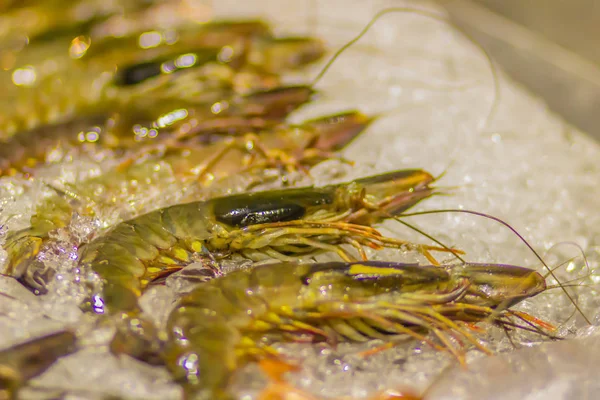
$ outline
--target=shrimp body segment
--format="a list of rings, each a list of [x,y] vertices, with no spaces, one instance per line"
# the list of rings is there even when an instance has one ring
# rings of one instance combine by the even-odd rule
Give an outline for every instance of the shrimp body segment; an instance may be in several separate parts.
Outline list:
[[[477,322],[489,317],[498,320],[504,317],[504,307],[540,293],[546,288],[544,278],[535,271],[515,266],[482,264],[468,264],[443,267],[385,262],[360,262],[348,263],[333,262],[322,264],[297,264],[289,263],[266,265],[247,270],[237,271],[199,286],[180,300],[170,316],[168,323],[168,341],[165,360],[175,379],[183,383],[190,399],[233,399],[227,389],[228,379],[234,371],[247,362],[277,357],[277,353],[269,345],[270,340],[292,340],[309,337],[315,340],[364,342],[370,339],[381,339],[389,342],[392,335],[403,335],[427,341],[436,347],[458,354],[458,349],[452,348],[447,334],[482,347],[457,321]],[[423,336],[426,331],[433,332],[442,344],[438,345]]]

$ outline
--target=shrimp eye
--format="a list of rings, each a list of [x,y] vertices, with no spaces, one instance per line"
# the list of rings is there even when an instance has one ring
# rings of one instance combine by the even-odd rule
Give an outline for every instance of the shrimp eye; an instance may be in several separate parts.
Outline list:
[[[121,72],[117,80],[118,84],[122,86],[136,85],[148,79],[152,78],[161,74],[161,62],[147,62],[133,65],[124,68]]]
[[[220,49],[216,48],[205,48],[205,49],[188,53],[180,54],[173,54],[169,56],[158,57],[150,60],[129,65],[123,67],[115,78],[115,84],[122,86],[136,85],[152,78],[162,75],[175,73],[181,70],[205,65],[208,63],[217,61]]]
[[[215,208],[216,219],[220,222],[233,226],[242,227],[257,224],[279,222],[292,220],[302,218],[307,210],[303,206],[294,203],[284,204],[279,204],[265,203],[261,204],[246,205],[235,208],[231,208],[226,211],[220,211],[218,203]]]

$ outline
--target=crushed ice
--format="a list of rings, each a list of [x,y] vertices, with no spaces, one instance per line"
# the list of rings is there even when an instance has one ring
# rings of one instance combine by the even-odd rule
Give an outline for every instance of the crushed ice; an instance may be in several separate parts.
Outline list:
[[[437,184],[451,195],[434,197],[419,205],[416,210],[447,208],[471,209],[491,214],[512,224],[553,266],[571,260],[557,271],[558,280],[597,284],[600,277],[594,273],[600,261],[600,214],[596,208],[600,192],[600,146],[552,114],[543,103],[501,75],[501,103],[489,125],[481,128],[494,99],[488,65],[475,47],[447,26],[417,15],[387,15],[353,48],[339,59],[316,88],[324,92],[319,100],[294,114],[294,121],[349,108],[385,114],[342,153],[356,164],[352,167],[332,160],[314,168],[309,178],[300,178],[295,184],[323,184],[401,168],[423,168],[435,174],[446,173]],[[435,352],[422,343],[409,342],[363,359],[358,352],[377,345],[355,346],[343,344],[334,349],[324,345],[280,345],[281,351],[303,366],[300,372],[289,375],[289,382],[319,395],[364,397],[376,390],[407,387],[423,390],[435,381],[428,398],[492,398],[510,386],[516,398],[567,399],[586,390],[598,389],[595,371],[600,354],[580,349],[598,348],[599,300],[593,286],[590,290],[568,289],[579,305],[595,324],[587,326],[560,289],[554,289],[520,304],[520,309],[557,325],[561,335],[585,339],[540,345],[540,337],[519,332],[512,340],[523,349],[516,351],[501,330],[492,328],[486,344],[503,354],[497,357],[484,357],[480,352],[470,351],[467,357],[473,368],[462,372],[451,357]],[[129,398],[179,399],[181,394],[164,369],[144,365],[125,357],[113,357],[105,346],[112,332],[95,328],[95,321],[76,307],[87,294],[82,283],[95,279],[77,268],[76,245],[123,218],[132,210],[180,200],[192,195],[169,179],[169,170],[154,180],[141,180],[133,193],[125,187],[122,198],[129,208],[118,213],[106,211],[93,218],[75,216],[70,227],[55,234],[51,246],[40,255],[41,261],[58,273],[46,296],[36,297],[9,278],[0,278],[0,321],[0,346],[6,346],[68,326],[78,328],[86,339],[84,349],[59,361],[45,374],[35,380],[27,396],[34,398],[66,393],[70,399],[122,396]],[[337,47],[355,35],[376,11],[392,3],[386,1],[358,2],[293,2],[283,11],[275,0],[257,2],[213,2],[216,14],[236,12],[243,17],[268,15],[272,21],[306,34],[298,15],[313,15],[318,22],[314,32]],[[468,251],[467,260],[514,264],[544,270],[529,250],[507,229],[494,222],[462,214],[441,214],[410,218],[410,222],[448,244]],[[25,227],[36,203],[53,193],[46,186],[13,178],[0,179],[0,244],[7,230]],[[176,294],[186,291],[185,281],[173,276],[164,287],[151,288],[141,299],[143,309],[158,324],[163,324]],[[70,183],[95,175],[111,161],[107,159],[56,163],[43,172],[45,179]],[[259,388],[256,368],[248,367],[234,380],[238,393],[255,393]],[[425,239],[394,222],[386,222],[383,232],[417,242]],[[552,246],[564,242],[576,242],[588,256],[590,272],[573,245]],[[579,390],[560,359],[578,371]],[[392,250],[375,253],[376,259],[399,259]],[[5,262],[6,252],[0,249],[0,266]],[[157,188],[155,182],[168,182]],[[233,189],[221,188],[223,194]]]

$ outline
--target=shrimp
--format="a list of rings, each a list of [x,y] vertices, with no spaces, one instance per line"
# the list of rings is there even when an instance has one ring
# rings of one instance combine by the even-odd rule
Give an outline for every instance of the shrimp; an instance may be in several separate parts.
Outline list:
[[[127,95],[126,88],[133,88],[146,94],[149,86],[159,86],[165,81],[171,81],[173,76],[189,75],[196,70],[200,71],[192,75],[210,75],[211,69],[226,65],[236,74],[264,77],[265,82],[278,82],[280,74],[301,69],[321,58],[325,52],[325,46],[320,39],[308,37],[289,37],[277,38],[271,37],[243,38],[239,37],[237,42],[233,42],[228,45],[207,47],[172,45],[153,55],[147,54],[133,54],[130,61],[121,57],[113,78],[111,90],[120,96]]]
[[[165,69],[169,71],[180,69],[175,61],[184,56],[188,58],[200,47],[219,47],[224,45],[223,49],[229,54],[241,38],[250,37],[247,44],[248,51],[241,51],[244,64],[251,69],[258,69],[266,73],[285,65],[287,69],[293,69],[319,59],[324,53],[324,47],[319,40],[308,38],[273,38],[265,23],[248,21],[238,23],[218,22],[202,25],[199,34],[187,35],[188,30],[184,29],[178,32],[176,43],[170,43],[167,39],[168,35],[160,33],[158,43],[142,56],[131,56],[135,66],[127,66],[127,61],[117,69],[114,82],[127,83],[131,82],[144,84],[148,75],[154,78],[165,78],[160,73]],[[130,49],[137,48],[137,37],[127,37],[113,42],[109,41],[90,46],[81,58],[91,65],[95,59],[98,65],[106,64],[101,59],[108,60],[112,70],[114,70],[114,58],[122,59],[136,51],[127,51],[123,52],[123,48]],[[175,119],[189,108],[183,106],[163,111],[158,115],[150,116],[134,111],[128,121],[127,112],[119,118],[127,120],[122,131],[130,137],[139,138],[148,134],[155,135],[156,133],[151,125],[156,122],[156,118],[164,117],[162,121]],[[312,82],[310,88],[317,84],[340,54],[362,37],[379,18],[388,13],[397,12],[417,13],[434,19],[443,20],[438,16],[425,11],[406,8],[381,10],[360,34],[337,52],[330,60]],[[249,120],[227,119],[226,128],[230,128],[229,123],[233,123],[236,130],[248,126]],[[215,101],[210,103],[219,113],[229,102]],[[26,112],[23,117],[28,121],[24,124],[31,129],[31,121],[40,120],[31,117],[32,112]],[[141,121],[141,128],[131,135],[131,126],[137,126],[138,117]],[[20,124],[10,119],[4,126],[10,126],[12,130]],[[498,85],[493,63],[489,63],[494,73],[496,93]],[[486,119],[490,120],[497,103],[494,103]],[[226,37],[227,46],[216,38]],[[111,53],[117,47],[119,51],[118,58]],[[99,137],[93,132],[90,136],[94,141]],[[489,56],[482,48],[478,46],[485,55],[489,62]],[[40,160],[35,157],[26,157],[30,161]],[[187,120],[181,123],[188,129]],[[223,122],[219,120],[217,124],[223,127]],[[142,105],[140,109],[145,110],[148,106]],[[164,65],[166,53],[169,58]],[[149,79],[156,83],[162,80]],[[115,85],[110,83],[111,89],[115,89]],[[118,90],[114,93],[128,93]],[[5,144],[5,148],[12,147]],[[20,150],[18,145],[15,150]],[[181,93],[181,89],[175,91]]]
[[[179,300],[167,323],[168,337],[164,352],[164,359],[175,380],[183,383],[188,399],[234,399],[228,388],[229,377],[247,362],[278,359],[278,354],[269,344],[272,340],[287,341],[309,337],[315,340],[363,342],[371,339],[396,340],[398,335],[425,341],[437,349],[448,351],[464,363],[460,347],[452,343],[451,337],[466,341],[483,351],[488,352],[459,321],[476,322],[488,319],[502,326],[515,316],[507,308],[546,289],[545,279],[535,271],[517,266],[468,263],[443,267],[383,262],[359,262],[349,263],[332,262],[323,264],[280,264],[259,266],[253,269],[236,271],[199,286]],[[427,338],[425,332],[432,332],[438,341]]]
[[[76,337],[71,331],[61,331],[41,337],[33,339],[4,350],[0,351],[0,399],[17,399],[18,392],[21,387],[25,385],[27,381],[39,375],[49,368],[58,358],[68,355],[74,352],[76,348]]]
[[[0,41],[16,40],[23,37],[28,40],[39,40],[50,39],[57,36],[84,33],[87,26],[104,20],[123,11],[123,5],[132,10],[144,6],[142,1],[131,1],[122,4],[114,2],[96,1],[74,1],[67,3],[55,1],[28,2],[18,2],[23,3],[6,9],[0,17]],[[83,5],[86,12],[80,12]]]
[[[152,28],[125,36],[120,32],[116,33],[115,37],[111,34],[104,38],[99,38],[94,35],[89,36],[82,32],[76,38],[68,37],[63,40],[56,40],[36,46],[29,46],[15,55],[13,61],[6,67],[14,73],[3,82],[8,87],[16,88],[13,83],[21,88],[20,93],[31,87],[44,88],[43,82],[60,80],[63,88],[77,87],[90,81],[92,87],[99,84],[98,78],[107,74],[111,77],[119,75],[115,68],[127,68],[139,63],[148,63],[160,57],[171,57],[176,58],[176,54],[192,53],[204,49],[217,49],[229,47],[220,59],[225,63],[235,55],[232,50],[242,50],[246,39],[256,36],[270,36],[270,27],[261,21],[231,21],[229,22],[213,22],[199,25],[195,24],[188,28],[171,30],[167,28],[156,30]],[[26,84],[15,81],[15,73],[26,68],[35,74],[35,80]],[[44,66],[49,63],[53,64],[52,69]]]
[[[325,52],[322,42],[312,38],[262,39],[250,62],[246,62],[230,47],[180,50],[167,56],[129,65],[121,65],[107,78],[86,80],[81,87],[71,87],[68,80],[60,86],[60,92],[56,97],[45,95],[52,98],[51,104],[40,104],[39,111],[29,110],[35,101],[27,97],[22,101],[17,101],[16,112],[6,111],[5,122],[0,116],[0,129],[7,138],[0,142],[0,175],[11,175],[40,164],[53,149],[70,150],[91,144],[105,148],[140,146],[142,140],[162,138],[171,133],[176,136],[189,133],[190,129],[200,135],[204,128],[230,133],[237,130],[252,131],[269,126],[271,120],[279,121],[296,108],[308,101],[314,92],[310,88],[299,86],[285,87],[279,86],[279,74],[300,67],[316,60]],[[70,72],[74,84],[87,73]]]
[[[263,21],[257,20],[235,20],[229,21],[224,20],[220,21],[212,21],[201,24],[193,24],[172,29],[159,29],[148,32],[140,31],[124,36],[107,38],[93,43],[79,59],[81,63],[90,66],[94,64],[106,65],[114,63],[115,56],[122,57],[122,65],[132,64],[130,63],[149,61],[154,58],[164,56],[178,52],[192,51],[204,48],[220,48],[252,40],[257,37],[268,38],[273,38],[270,26]],[[122,54],[124,49],[127,54]]]
[[[100,109],[93,110],[90,117],[81,117],[62,123],[21,132],[0,144],[0,176],[5,175],[11,176],[21,172],[31,173],[32,169],[44,161],[50,150],[59,149],[66,153],[74,151],[91,151],[100,146],[107,149],[124,150],[134,147],[139,148],[142,142],[155,144],[165,138],[177,141],[179,137],[213,133],[230,134],[238,132],[251,132],[270,127],[279,122],[291,111],[310,100],[313,92],[310,88],[302,86],[288,86],[265,91],[258,91],[243,96],[233,95],[218,102],[194,104],[186,101],[166,102],[157,104],[148,99],[142,99],[136,103],[121,107],[121,111],[113,110],[104,112]],[[137,154],[146,151],[138,149]]]
[[[206,264],[206,280],[220,274],[215,261],[234,253],[256,262],[272,259],[292,260],[321,251],[332,251],[347,262],[366,257],[362,245],[378,248],[387,247],[419,251],[435,261],[428,251],[460,252],[453,249],[414,244],[382,236],[371,225],[405,210],[433,193],[429,185],[435,178],[423,170],[402,170],[330,186],[277,190],[236,195],[177,205],[157,210],[117,225],[101,236],[80,248],[79,265],[84,269],[95,272],[103,281],[102,290],[92,296],[91,308],[98,314],[121,312],[138,313],[137,299],[149,283],[178,270],[197,259]],[[33,272],[26,269],[18,274],[26,281]],[[344,244],[348,244],[358,252],[358,257],[351,254]]]
[[[165,148],[161,160],[170,164],[178,176],[192,173],[193,179],[204,178],[202,188],[239,172],[250,172],[256,181],[261,182],[265,180],[263,173],[266,168],[277,168],[290,172],[311,167],[322,161],[336,157],[334,152],[341,150],[365,130],[374,119],[358,111],[348,111],[305,121],[298,125],[279,124],[267,129],[252,133],[230,137],[225,140],[221,140],[218,126],[204,130],[204,135],[187,137],[182,141],[183,151],[172,145]]]
[[[322,40],[309,37],[275,37],[257,34],[248,36],[237,36],[230,39],[226,36],[220,40],[213,40],[214,44],[209,45],[190,44],[184,37],[178,42],[158,51],[134,52],[120,62],[118,68],[124,71],[120,74],[131,75],[130,69],[144,70],[143,79],[117,80],[117,84],[132,84],[162,74],[171,74],[179,69],[188,68],[201,64],[202,59],[231,65],[239,70],[252,69],[265,74],[279,74],[300,69],[312,63],[321,59],[325,52],[325,46]],[[196,56],[196,64],[186,63],[180,58],[185,55]],[[92,66],[96,63],[110,64],[110,62],[99,60],[99,54],[88,61]],[[194,41],[202,43],[197,36],[193,36]]]
[[[307,121],[299,125],[291,127],[283,125],[251,136],[245,136],[228,142],[218,141],[201,146],[195,146],[183,152],[172,150],[162,156],[160,160],[148,159],[141,163],[132,164],[126,168],[115,168],[98,177],[83,182],[74,187],[65,188],[68,195],[61,192],[47,198],[37,208],[30,221],[30,227],[8,234],[5,247],[9,253],[8,270],[13,274],[35,261],[36,256],[49,240],[50,233],[68,225],[76,212],[82,215],[94,216],[94,205],[105,206],[132,200],[130,181],[144,182],[150,179],[148,185],[168,184],[173,175],[162,173],[149,179],[149,171],[154,171],[160,165],[159,171],[172,170],[186,186],[205,189],[232,174],[244,174],[253,180],[262,180],[263,167],[275,166],[306,168],[332,156],[331,152],[340,150],[365,129],[372,119],[359,112],[353,111]],[[192,194],[188,196],[189,200],[201,198],[202,194],[188,188]],[[44,282],[49,279],[38,276],[33,281]],[[37,284],[36,291],[43,291],[43,287]],[[34,268],[37,275],[44,269]],[[241,161],[245,157],[250,158],[245,162]],[[249,152],[248,148],[257,148]],[[199,180],[205,178],[199,186]],[[70,202],[69,197],[75,198]]]
[[[36,97],[44,97],[36,92],[32,94],[30,86],[47,93],[53,98],[64,98],[71,113],[87,111],[90,105],[101,107],[113,107],[130,102],[133,96],[147,95],[152,91],[160,90],[165,83],[174,82],[175,77],[188,76],[187,85],[193,83],[197,87],[195,91],[182,90],[181,93],[191,96],[207,90],[214,92],[215,87],[225,89],[233,84],[247,91],[262,88],[272,88],[282,73],[299,69],[321,58],[325,51],[324,42],[315,38],[277,38],[270,36],[264,23],[249,21],[233,22],[216,22],[203,25],[199,28],[186,30],[174,36],[172,32],[154,32],[160,39],[156,44],[139,46],[146,40],[141,36],[121,38],[109,40],[110,45],[84,43],[76,56],[65,54],[63,62],[54,61],[59,67],[53,68],[47,77],[44,73],[45,69],[29,60],[26,64],[21,66],[34,74],[35,79],[16,92],[17,107],[7,102],[8,109],[4,111],[7,115],[2,131],[18,131],[21,126],[33,128],[32,121],[42,124],[52,123],[68,117],[66,113],[53,111],[44,116],[43,110],[32,109],[30,103],[39,101]],[[5,84],[9,88],[16,79],[13,75]],[[261,85],[246,87],[248,83],[256,83]],[[55,101],[46,107],[54,108]],[[61,84],[55,89],[57,80]]]

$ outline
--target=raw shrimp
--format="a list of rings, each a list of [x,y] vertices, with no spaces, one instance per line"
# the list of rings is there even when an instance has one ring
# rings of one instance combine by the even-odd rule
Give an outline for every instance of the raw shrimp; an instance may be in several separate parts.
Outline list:
[[[90,116],[79,117],[68,121],[21,132],[0,144],[0,175],[14,175],[21,172],[31,172],[34,167],[45,162],[48,155],[53,150],[59,150],[66,154],[75,151],[92,151],[98,147],[119,150],[135,148],[138,153],[143,153],[143,143],[155,145],[164,139],[176,142],[179,138],[219,133],[224,135],[239,132],[251,132],[270,127],[279,122],[291,111],[310,100],[313,92],[310,88],[301,86],[291,86],[256,92],[245,95],[233,95],[216,102],[195,104],[188,101],[168,101],[156,103],[151,99],[143,99],[118,109],[108,110],[96,109],[92,111]]]
[[[76,0],[66,3],[58,0],[47,0],[45,1],[29,2],[19,1],[20,4],[9,7],[0,7],[3,12],[0,16],[0,41],[8,42],[23,39],[27,42],[35,40],[47,40],[64,35],[69,36],[83,33],[94,24],[105,20],[124,11],[128,7],[128,11],[139,10],[148,6],[142,1],[130,1],[121,3],[99,0]],[[84,7],[85,12],[81,12]]]
[[[306,339],[310,337],[316,340],[365,342],[370,339],[397,340],[402,336],[425,341],[437,349],[448,351],[464,362],[461,348],[452,342],[451,338],[465,341],[488,353],[462,323],[489,320],[502,325],[519,316],[506,308],[546,290],[545,278],[533,270],[514,266],[486,264],[462,264],[443,267],[383,262],[331,263],[321,264],[280,264],[260,266],[253,269],[237,271],[198,286],[180,300],[170,315],[167,328],[169,337],[164,358],[176,381],[183,383],[188,399],[235,399],[227,387],[230,376],[247,362],[266,360],[281,364],[277,351],[268,345],[273,341]],[[425,332],[433,333],[437,341],[426,338]]]
[[[65,54],[62,61],[45,59],[39,63],[56,65],[50,69],[29,60],[18,66],[2,82],[9,90],[5,93],[4,116],[0,120],[0,137],[6,137],[20,131],[63,121],[75,115],[90,114],[90,107],[100,110],[109,109],[128,104],[135,97],[156,94],[183,76],[186,87],[181,89],[177,97],[187,96],[197,102],[209,98],[202,93],[207,91],[213,96],[219,96],[222,101],[231,91],[231,87],[247,92],[253,90],[273,88],[281,74],[302,68],[322,57],[325,51],[324,43],[317,38],[303,37],[272,38],[265,23],[252,21],[210,22],[195,29],[189,29],[167,39],[165,32],[150,32],[163,39],[151,46],[140,46],[143,37],[121,38],[93,45],[84,39],[79,39],[81,50],[77,57]],[[57,98],[66,104],[56,107]],[[155,101],[165,101],[164,94]],[[31,81],[24,78],[25,74],[30,77]]]
[[[50,233],[69,224],[75,213],[93,216],[96,207],[116,206],[125,201],[131,201],[136,192],[129,181],[146,182],[150,185],[167,185],[174,176],[162,171],[172,171],[190,193],[186,197],[188,201],[206,198],[205,190],[217,182],[234,174],[244,174],[249,181],[259,183],[265,180],[263,173],[265,167],[307,168],[332,155],[334,151],[341,149],[365,129],[372,119],[359,112],[353,111],[306,121],[298,126],[279,125],[273,129],[227,141],[220,140],[200,146],[193,146],[181,151],[171,150],[158,159],[152,158],[130,165],[125,168],[116,167],[98,177],[87,180],[43,200],[30,220],[31,226],[9,234],[4,245],[9,252],[8,271],[20,275],[22,268],[35,262],[35,258],[48,240]],[[38,284],[35,291],[43,291],[43,287]],[[43,282],[48,280],[40,277],[37,281]],[[137,213],[144,212],[142,207]]]

